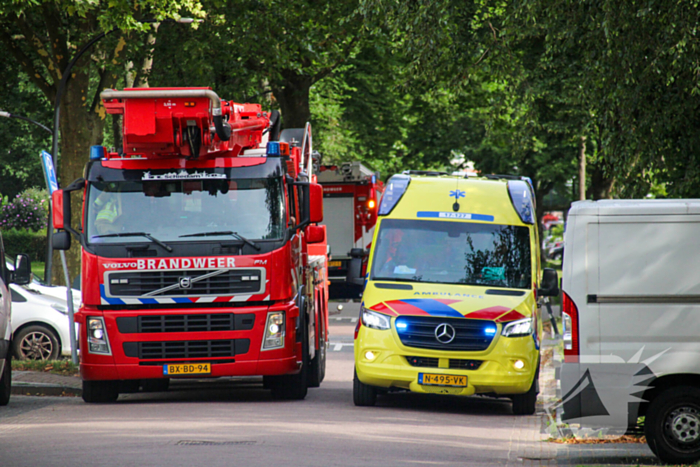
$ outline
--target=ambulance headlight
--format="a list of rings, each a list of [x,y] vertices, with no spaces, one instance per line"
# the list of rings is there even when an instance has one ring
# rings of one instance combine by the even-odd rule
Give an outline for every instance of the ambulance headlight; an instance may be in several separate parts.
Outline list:
[[[104,321],[102,317],[87,317],[87,332],[88,352],[94,354],[111,355],[111,352]]]
[[[502,333],[503,336],[508,337],[521,337],[530,335],[533,331],[532,326],[533,321],[531,317],[511,322],[504,326]]]
[[[362,308],[362,313],[361,317],[363,325],[369,328],[379,330],[386,330],[390,329],[390,319],[388,316],[369,310],[365,308]]]

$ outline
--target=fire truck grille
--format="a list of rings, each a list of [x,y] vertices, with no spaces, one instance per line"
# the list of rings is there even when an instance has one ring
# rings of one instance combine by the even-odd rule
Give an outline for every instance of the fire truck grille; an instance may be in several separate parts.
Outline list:
[[[134,317],[118,317],[116,321],[119,332],[124,334],[137,333],[161,333],[229,331],[251,330],[254,324],[255,315],[251,313],[236,314],[230,313],[219,313],[215,314],[192,314],[170,315],[146,315]]]
[[[146,342],[128,342],[123,344],[124,353],[128,357],[134,357],[145,360],[156,359],[184,359],[207,358],[224,358],[247,353],[249,349],[250,343],[249,339],[232,339],[228,340],[208,340],[186,341]]]
[[[403,345],[408,347],[452,351],[482,351],[487,349],[493,339],[493,334],[489,334],[490,330],[495,330],[495,326],[492,321],[457,318],[425,317],[417,316],[401,316],[396,319],[397,332]]]
[[[207,270],[172,270],[109,272],[105,285],[110,297],[129,297],[150,298],[201,296],[227,296],[241,294],[254,294],[264,292],[264,269],[211,269]]]

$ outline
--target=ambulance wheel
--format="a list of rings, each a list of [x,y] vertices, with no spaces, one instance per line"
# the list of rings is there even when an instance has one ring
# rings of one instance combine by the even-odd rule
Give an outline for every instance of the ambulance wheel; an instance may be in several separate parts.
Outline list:
[[[320,348],[317,351],[315,356],[310,365],[309,387],[319,387],[325,376],[326,364],[326,354],[327,352],[325,342],[321,342]]]
[[[353,400],[355,406],[374,406],[376,403],[377,395],[377,391],[375,387],[362,383],[358,378],[356,371],[355,370],[353,381]]]
[[[11,352],[8,350],[2,374],[0,377],[0,406],[4,406],[8,404],[10,399],[11,391]]]
[[[267,383],[263,383],[269,385],[273,399],[282,400],[303,400],[307,395],[309,383],[309,368],[308,331],[305,313],[300,313],[300,322],[299,326],[301,334],[302,352],[302,366],[300,372],[294,375],[286,375],[271,377],[267,378]]]
[[[533,415],[536,410],[536,404],[539,391],[539,367],[538,367],[529,390],[525,393],[511,396],[512,402],[513,415]]]
[[[680,386],[663,391],[650,402],[646,415],[645,424],[645,433],[647,441],[651,449],[664,463],[675,464],[690,464],[700,460],[700,389],[689,386]]]
[[[113,402],[117,400],[119,394],[118,387],[118,381],[84,381],[82,383],[82,397],[85,402],[90,403],[96,403]]]

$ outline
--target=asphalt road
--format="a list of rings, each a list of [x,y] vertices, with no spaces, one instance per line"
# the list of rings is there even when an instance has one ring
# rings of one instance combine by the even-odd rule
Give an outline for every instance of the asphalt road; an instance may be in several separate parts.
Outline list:
[[[463,398],[397,394],[382,397],[375,408],[357,408],[352,404],[353,334],[358,304],[346,304],[342,313],[331,317],[331,341],[326,378],[320,389],[310,389],[305,401],[273,401],[257,380],[218,379],[200,384],[175,382],[168,393],[122,395],[115,404],[86,404],[79,398],[13,396],[9,405],[0,409],[0,466],[103,466],[126,465],[159,466],[200,465],[223,466],[327,466],[458,465],[462,466],[523,465],[522,452],[533,450],[526,444],[539,438],[539,416],[519,417],[511,415],[510,402],[483,398]]]

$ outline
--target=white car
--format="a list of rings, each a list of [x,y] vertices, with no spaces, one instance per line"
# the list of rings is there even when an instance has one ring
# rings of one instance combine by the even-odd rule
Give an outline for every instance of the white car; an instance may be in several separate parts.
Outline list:
[[[15,358],[20,359],[48,360],[71,355],[67,298],[67,288],[63,286],[48,286],[32,275],[31,283],[21,286],[14,284],[10,285],[12,299],[12,315],[11,324],[13,335],[12,351]],[[79,309],[81,302],[81,291],[72,288],[74,312]],[[11,271],[14,267],[12,261],[6,255],[6,266]]]
[[[12,314],[11,325],[13,333],[12,351],[16,359],[48,360],[71,355],[67,301],[52,295],[48,295],[40,291],[45,288],[52,289],[61,289],[65,292],[66,287],[49,287],[43,286],[37,287],[34,282],[25,286],[10,285],[12,301]],[[80,291],[74,291],[74,312],[80,306]]]

